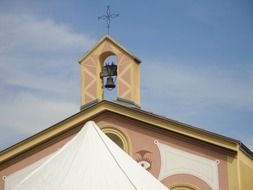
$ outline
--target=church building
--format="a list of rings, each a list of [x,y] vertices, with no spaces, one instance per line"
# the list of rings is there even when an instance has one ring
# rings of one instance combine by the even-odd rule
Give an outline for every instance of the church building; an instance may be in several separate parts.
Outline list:
[[[253,152],[240,141],[218,134],[176,121],[172,119],[146,111],[141,108],[140,86],[140,72],[141,60],[131,53],[124,47],[107,34],[91,49],[80,59],[80,101],[81,103],[79,112],[28,138],[0,152],[0,190],[5,190],[5,178],[22,169],[28,167],[37,161],[42,159],[58,150],[78,133],[87,121],[94,121],[103,132],[145,169],[167,187],[172,190],[253,190]]]

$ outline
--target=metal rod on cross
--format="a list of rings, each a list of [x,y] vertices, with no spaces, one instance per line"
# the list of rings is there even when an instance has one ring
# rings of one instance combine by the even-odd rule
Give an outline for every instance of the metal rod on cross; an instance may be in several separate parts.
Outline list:
[[[98,17],[98,20],[104,20],[106,21],[107,33],[109,36],[110,30],[111,19],[115,18],[119,16],[119,14],[112,14],[110,10],[110,6],[108,4],[106,14]]]

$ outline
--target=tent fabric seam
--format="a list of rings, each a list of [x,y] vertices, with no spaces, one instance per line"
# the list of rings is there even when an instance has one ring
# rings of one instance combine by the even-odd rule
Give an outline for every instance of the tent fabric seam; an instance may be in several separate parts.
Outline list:
[[[116,163],[117,165],[127,178],[128,180],[135,189],[138,190],[137,188],[131,180],[130,178],[124,170],[120,165],[115,157],[107,145],[104,140],[99,133],[96,128],[96,127],[93,126],[96,132],[99,136],[99,137],[102,141],[103,143],[106,147],[106,148],[109,152],[113,159]]]

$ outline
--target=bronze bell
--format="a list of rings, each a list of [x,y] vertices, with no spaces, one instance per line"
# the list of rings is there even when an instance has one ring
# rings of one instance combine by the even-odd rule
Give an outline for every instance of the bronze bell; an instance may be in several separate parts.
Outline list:
[[[105,88],[110,89],[108,90],[113,90],[111,89],[115,88],[116,85],[115,85],[112,77],[107,77],[106,84],[105,83]]]

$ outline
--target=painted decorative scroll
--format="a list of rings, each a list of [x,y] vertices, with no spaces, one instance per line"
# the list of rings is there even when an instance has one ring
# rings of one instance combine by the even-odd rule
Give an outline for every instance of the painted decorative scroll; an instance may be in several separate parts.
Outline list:
[[[158,147],[160,152],[161,158],[161,166],[160,173],[158,179],[162,180],[170,176],[178,174],[187,174],[195,176],[204,181],[214,190],[219,190],[218,167],[219,161],[215,160],[208,159],[191,153],[174,148],[165,144],[163,144],[155,140],[154,142]]]

